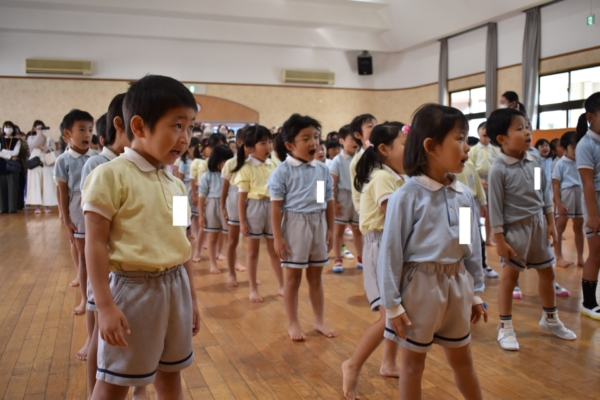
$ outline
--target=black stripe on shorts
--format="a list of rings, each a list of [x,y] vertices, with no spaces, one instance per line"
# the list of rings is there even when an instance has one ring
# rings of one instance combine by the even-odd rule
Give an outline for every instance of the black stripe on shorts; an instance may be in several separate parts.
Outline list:
[[[405,341],[411,344],[421,347],[428,347],[432,345],[433,344],[433,340],[429,343],[426,344],[417,342],[407,338]],[[393,330],[386,327],[385,330],[385,331],[390,333],[398,337],[398,335]]]
[[[175,365],[183,363],[189,360],[193,355],[194,354],[193,351],[187,357],[179,361],[171,362],[167,362],[159,361],[159,364],[166,365]]]
[[[104,373],[118,377],[125,378],[140,379],[147,378],[152,376],[157,372],[155,371],[151,372],[153,373],[137,375],[127,374],[123,374],[115,372],[105,369],[98,368],[97,371],[103,373]]]
[[[434,334],[434,337],[441,340],[452,342],[458,342],[466,340],[470,335],[470,333],[467,334],[467,335],[461,338],[447,338]]]

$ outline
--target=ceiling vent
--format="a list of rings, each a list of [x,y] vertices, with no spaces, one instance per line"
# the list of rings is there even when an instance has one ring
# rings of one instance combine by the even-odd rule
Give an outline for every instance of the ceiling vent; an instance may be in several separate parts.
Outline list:
[[[332,72],[318,72],[310,71],[288,70],[282,70],[282,81],[285,83],[315,84],[326,85],[333,85],[335,82],[335,74]]]
[[[53,60],[41,59],[25,59],[26,73],[33,74],[59,74],[82,75],[93,75],[92,61]]]

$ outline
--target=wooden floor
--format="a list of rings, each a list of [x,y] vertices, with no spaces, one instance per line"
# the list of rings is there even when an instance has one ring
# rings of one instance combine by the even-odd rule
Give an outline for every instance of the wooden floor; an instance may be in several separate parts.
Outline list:
[[[226,275],[209,275],[206,261],[196,265],[195,280],[202,321],[200,333],[194,340],[195,364],[183,372],[185,399],[340,399],[342,390],[341,363],[350,356],[365,328],[378,317],[369,310],[363,287],[362,273],[351,267],[342,275],[334,275],[328,267],[324,272],[327,321],[341,333],[337,339],[327,339],[311,331],[305,343],[292,343],[287,336],[282,299],[278,297],[274,277],[268,266],[266,251],[261,251],[259,277],[266,283],[260,288],[266,302],[254,305],[247,300],[248,287],[246,274],[240,274],[241,284],[236,290],[225,287]],[[78,299],[78,290],[69,287],[68,282],[75,277],[66,231],[59,221],[55,209],[53,214],[37,216],[28,211],[13,215],[0,215],[0,399],[86,399],[85,363],[75,360],[75,354],[86,339],[85,317],[72,317],[71,312]],[[557,271],[558,282],[571,291],[571,298],[558,298],[560,317],[579,337],[577,341],[565,342],[541,331],[537,326],[541,313],[535,272],[524,272],[520,280],[525,299],[514,302],[514,321],[521,348],[519,352],[502,352],[496,341],[497,310],[496,299],[498,280],[486,280],[487,288],[483,298],[489,305],[490,323],[473,327],[472,347],[477,370],[487,399],[600,399],[600,323],[583,317],[578,313],[581,269],[571,268]],[[424,399],[461,399],[440,347],[434,347],[428,358],[423,384]],[[363,368],[360,390],[362,399],[398,399],[397,380],[378,376],[381,354],[379,349]],[[310,332],[312,315],[305,283],[301,288],[300,315],[304,329]],[[489,253],[489,264],[498,270],[498,258],[493,249]],[[574,260],[571,233],[565,245],[568,255]]]

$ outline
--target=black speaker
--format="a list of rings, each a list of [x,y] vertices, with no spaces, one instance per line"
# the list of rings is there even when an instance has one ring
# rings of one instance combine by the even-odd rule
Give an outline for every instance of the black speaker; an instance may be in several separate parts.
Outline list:
[[[357,59],[358,63],[358,71],[359,75],[372,75],[373,73],[373,66],[372,57],[367,51],[363,51],[358,57]]]

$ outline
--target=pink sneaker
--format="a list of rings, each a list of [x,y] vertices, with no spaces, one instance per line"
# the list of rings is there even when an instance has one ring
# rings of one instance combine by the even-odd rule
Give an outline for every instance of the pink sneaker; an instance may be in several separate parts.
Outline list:
[[[513,293],[513,298],[516,299],[522,299],[523,295],[519,287],[518,286],[514,288]]]
[[[570,296],[570,292],[566,289],[557,283],[555,283],[555,292],[556,296],[561,297],[568,297]]]

